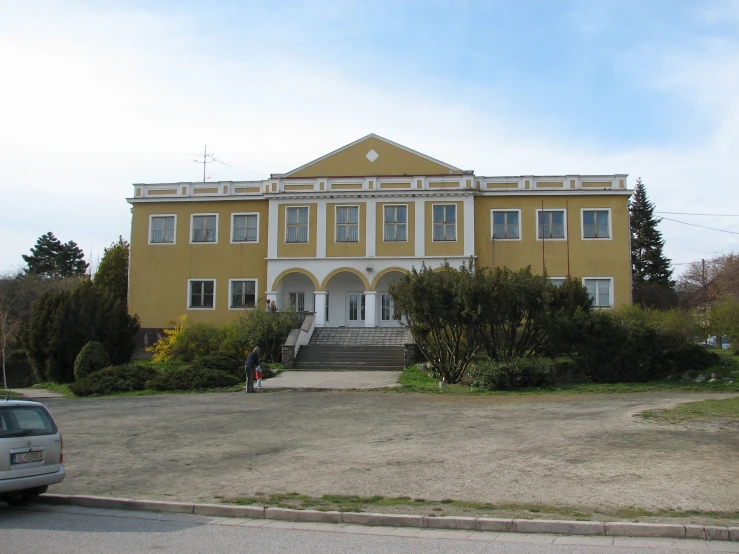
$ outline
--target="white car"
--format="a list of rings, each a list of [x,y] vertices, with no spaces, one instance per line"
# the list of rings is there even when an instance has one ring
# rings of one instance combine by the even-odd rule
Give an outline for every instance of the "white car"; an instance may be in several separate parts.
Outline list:
[[[48,486],[62,482],[66,474],[63,462],[63,442],[62,437],[50,413],[42,404],[33,401],[5,399],[0,398],[0,499],[12,505],[23,505],[38,495],[46,492]]]

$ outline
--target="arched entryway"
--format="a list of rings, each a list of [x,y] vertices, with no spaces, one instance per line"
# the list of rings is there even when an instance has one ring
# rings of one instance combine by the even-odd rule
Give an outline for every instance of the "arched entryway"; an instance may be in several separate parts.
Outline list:
[[[376,300],[377,326],[386,327],[397,327],[402,326],[402,323],[394,319],[394,310],[392,300],[388,291],[390,284],[409,272],[401,268],[388,268],[377,275],[373,283],[373,289],[376,293]]]
[[[316,288],[317,282],[313,276],[301,270],[297,269],[295,270],[289,270],[280,275],[276,281],[277,286],[273,287],[273,291],[277,293],[276,298],[277,309],[284,309],[289,306],[293,306],[296,311],[313,313],[315,308],[314,295]]]
[[[330,273],[323,282],[322,287],[325,292],[325,325],[332,327],[375,327],[375,312],[374,294],[370,289],[369,282],[362,274],[352,268],[341,268]]]

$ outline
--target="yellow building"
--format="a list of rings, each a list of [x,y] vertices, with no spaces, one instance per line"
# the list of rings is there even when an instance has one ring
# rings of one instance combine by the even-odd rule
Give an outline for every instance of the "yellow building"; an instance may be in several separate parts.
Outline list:
[[[129,311],[140,315],[143,332],[159,330],[184,313],[193,321],[222,322],[237,318],[257,302],[275,301],[278,309],[292,303],[299,311],[315,312],[315,326],[395,326],[388,286],[392,281],[415,266],[460,265],[473,256],[483,266],[531,267],[557,280],[569,275],[581,278],[600,308],[631,303],[631,273],[627,178],[626,174],[486,177],[453,166],[372,134],[289,172],[258,181],[196,182],[134,185],[130,265]]]

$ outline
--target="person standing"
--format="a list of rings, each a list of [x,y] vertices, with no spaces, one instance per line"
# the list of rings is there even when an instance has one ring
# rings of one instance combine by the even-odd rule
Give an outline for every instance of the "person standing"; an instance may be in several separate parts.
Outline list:
[[[248,356],[245,363],[246,379],[246,392],[251,393],[255,392],[254,387],[254,382],[256,367],[260,365],[260,361],[259,357],[260,349],[257,345],[252,352]]]

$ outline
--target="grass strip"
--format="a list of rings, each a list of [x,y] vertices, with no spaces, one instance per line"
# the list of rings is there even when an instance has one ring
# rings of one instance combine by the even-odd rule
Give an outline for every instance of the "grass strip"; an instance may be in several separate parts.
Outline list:
[[[340,495],[326,495],[315,497],[294,492],[273,494],[258,492],[252,496],[232,498],[220,497],[222,503],[245,505],[254,505],[304,510],[395,513],[432,516],[454,516],[529,519],[562,519],[580,521],[630,521],[643,522],[656,520],[700,524],[734,525],[739,518],[739,511],[706,512],[673,508],[650,510],[633,507],[625,507],[612,510],[604,510],[562,506],[551,506],[536,504],[486,503],[448,499],[440,500],[429,500],[404,496],[399,497]]]
[[[644,418],[655,422],[672,424],[693,421],[717,420],[724,421],[739,421],[739,396],[730,398],[717,400],[708,400],[684,403],[668,409],[648,410],[636,414]]]

